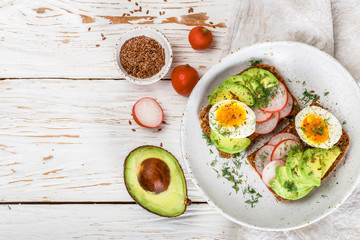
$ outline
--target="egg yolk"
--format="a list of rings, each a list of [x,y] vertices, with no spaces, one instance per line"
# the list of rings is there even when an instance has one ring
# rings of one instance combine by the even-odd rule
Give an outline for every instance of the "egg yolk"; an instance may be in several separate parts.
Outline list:
[[[229,127],[242,125],[241,124],[245,121],[246,117],[246,110],[241,105],[234,103],[229,103],[227,104],[221,105],[218,109],[216,113],[216,119],[218,123],[224,127]]]
[[[308,139],[310,141],[314,144],[321,144],[325,142],[329,137],[329,131],[327,121],[320,117],[316,115],[312,114],[308,114],[304,119],[302,123],[301,129]]]

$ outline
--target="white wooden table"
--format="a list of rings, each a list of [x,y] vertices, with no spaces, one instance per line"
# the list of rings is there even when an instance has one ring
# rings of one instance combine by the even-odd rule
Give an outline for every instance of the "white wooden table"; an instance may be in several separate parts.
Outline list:
[[[0,0],[0,96],[0,239],[204,239],[245,239],[256,236],[260,239],[266,239],[270,234],[239,226],[224,218],[208,205],[190,179],[181,157],[179,132],[181,119],[187,99],[176,94],[171,85],[168,74],[164,80],[149,86],[138,86],[121,79],[114,65],[113,54],[116,42],[123,33],[137,25],[154,27],[164,33],[173,46],[174,56],[173,66],[188,63],[197,69],[201,75],[219,60],[227,25],[231,16],[232,1],[203,0],[137,0]],[[189,196],[194,202],[182,216],[170,219],[150,214],[135,203],[126,192],[123,176],[123,162],[129,151],[144,144],[161,145],[177,157],[183,167],[187,181]],[[159,129],[151,130],[140,127],[132,120],[131,109],[135,101],[144,96],[155,97],[164,109],[166,122]],[[204,51],[192,51],[187,39],[189,30],[196,25],[208,26],[214,33],[214,43],[211,48]],[[300,239],[313,230],[329,225],[334,217],[343,217],[344,226],[354,226],[360,228],[359,224],[346,219],[346,213],[339,210],[313,227],[285,233],[272,233],[272,237]],[[353,208],[352,213],[360,214],[359,208]],[[352,199],[360,197],[358,190]],[[350,237],[358,236],[355,230]]]
[[[168,74],[164,80],[150,86],[138,86],[121,79],[114,65],[113,54],[116,42],[123,33],[138,25],[157,28],[166,35],[173,47],[174,55],[173,67],[187,63],[196,68],[201,75],[219,60],[232,2],[191,0],[192,1],[170,0],[166,1],[136,0],[0,0],[0,124],[0,239],[129,239],[156,238],[160,239],[231,238],[236,235],[237,225],[230,222],[208,206],[189,178],[181,157],[179,132],[181,119],[187,99],[176,94],[171,85]],[[123,162],[129,151],[143,144],[161,145],[177,157],[184,169],[188,185],[189,197],[194,201],[183,216],[172,219],[159,217],[144,210],[131,199],[125,188],[123,176]],[[132,120],[131,109],[135,101],[144,96],[155,97],[163,107],[166,121],[159,129],[151,130],[140,127]],[[213,31],[215,41],[211,48],[205,51],[192,51],[187,39],[189,30],[196,25],[205,25]]]

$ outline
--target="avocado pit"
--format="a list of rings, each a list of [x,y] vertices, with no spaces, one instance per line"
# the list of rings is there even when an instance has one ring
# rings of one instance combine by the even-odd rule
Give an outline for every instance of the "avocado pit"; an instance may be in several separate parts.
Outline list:
[[[138,176],[138,180],[141,187],[146,191],[157,194],[161,193],[167,190],[170,184],[170,170],[165,162],[157,158],[149,158],[144,160],[141,164]]]

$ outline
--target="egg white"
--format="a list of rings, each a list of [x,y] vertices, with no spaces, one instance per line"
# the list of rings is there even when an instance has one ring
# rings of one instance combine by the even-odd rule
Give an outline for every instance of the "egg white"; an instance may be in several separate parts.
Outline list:
[[[302,141],[313,147],[321,148],[326,149],[330,148],[338,142],[342,134],[342,128],[340,123],[336,117],[328,111],[320,107],[314,106],[308,106],[302,110],[296,115],[295,120],[295,124],[296,130]],[[316,144],[308,140],[307,136],[305,135],[301,129],[303,121],[309,113],[310,114],[316,115],[320,117],[325,120],[326,118],[328,125],[329,135],[328,139],[324,142],[320,144]]]
[[[239,101],[235,100],[224,100],[219,102],[212,106],[209,112],[209,120],[210,128],[217,133],[225,137],[232,138],[243,138],[249,136],[255,132],[256,118],[255,113],[245,104]],[[222,105],[232,103],[230,102],[235,102],[239,105],[240,105],[245,109],[246,113],[246,117],[242,124],[236,127],[232,126],[227,127],[220,125],[216,119],[217,111]]]

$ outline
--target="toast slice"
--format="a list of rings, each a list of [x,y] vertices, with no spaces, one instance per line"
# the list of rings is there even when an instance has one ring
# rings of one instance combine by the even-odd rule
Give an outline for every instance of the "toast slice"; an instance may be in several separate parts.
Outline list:
[[[350,139],[347,133],[346,133],[343,128],[342,133],[342,134],[339,140],[335,145],[339,147],[341,151],[341,153],[336,159],[325,174],[321,180],[322,181],[324,181],[331,173],[336,167],[340,161],[344,158],[345,154],[346,151],[350,143]],[[286,132],[291,133],[297,136],[298,136],[295,126],[295,121],[292,121],[283,129],[278,133]],[[250,164],[257,173],[261,180],[261,176],[256,170],[255,164],[254,162],[256,154],[259,150],[261,147],[259,149],[252,153],[248,156],[248,160]],[[293,201],[291,200],[282,198],[273,191],[271,187],[267,187],[274,195],[277,199],[279,201]],[[320,104],[316,103],[312,103],[311,106],[317,106],[323,108]],[[264,145],[268,145],[267,141]],[[307,147],[310,148],[312,147]]]
[[[284,79],[283,78],[279,73],[275,67],[270,65],[264,64],[257,64],[259,65],[252,66],[243,70],[243,71],[238,74],[239,75],[248,70],[254,68],[260,68],[266,70],[270,72],[281,82],[285,85],[286,89],[290,94],[293,98],[294,102],[293,108],[291,112],[288,116],[287,118],[296,116],[296,114],[300,111],[300,107],[297,100],[292,94],[289,90]],[[209,113],[211,106],[213,105],[206,105],[202,110],[199,116],[199,119],[201,127],[205,134],[209,137],[210,137]],[[235,154],[231,154],[223,152],[218,149],[219,152],[222,157],[226,158],[230,158]],[[251,141],[252,143],[259,135],[255,133],[254,133],[248,137]],[[279,124],[280,124],[284,121],[286,121],[286,118],[279,120]]]

